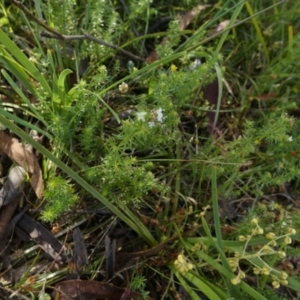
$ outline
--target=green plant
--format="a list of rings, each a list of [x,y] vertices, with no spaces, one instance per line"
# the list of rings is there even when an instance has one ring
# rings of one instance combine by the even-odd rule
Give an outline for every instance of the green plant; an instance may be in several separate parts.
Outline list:
[[[288,285],[288,275],[285,271],[276,270],[273,266],[277,258],[284,258],[287,254],[282,250],[289,244],[291,244],[292,240],[290,236],[296,234],[296,229],[283,225],[281,229],[284,232],[278,234],[271,231],[266,233],[265,234],[264,229],[259,226],[258,219],[254,218],[250,221],[253,226],[251,234],[244,236],[243,235],[239,236],[239,240],[246,243],[242,252],[235,252],[234,258],[229,258],[228,260],[231,267],[234,272],[238,271],[237,276],[231,280],[233,284],[239,284],[245,277],[245,273],[241,269],[239,263],[243,261],[246,261],[253,265],[253,272],[257,275],[265,275],[259,279],[263,288],[269,275],[272,280],[272,286],[276,289],[280,287],[280,284],[284,285]],[[258,251],[251,254],[246,254],[249,241],[255,236],[264,235],[270,241],[260,247]],[[275,259],[269,259],[269,256],[275,256]]]
[[[171,5],[168,14],[174,16],[164,32],[147,32],[151,24],[166,13],[164,3],[154,5],[149,1],[129,1],[127,5],[106,1],[98,2],[65,1],[61,3],[46,3],[34,2],[35,15],[58,34],[68,34],[68,38],[40,40],[36,24],[20,12],[22,20],[33,34],[28,45],[10,30],[13,25],[9,16],[2,17],[4,28],[0,32],[0,61],[4,78],[13,90],[5,89],[6,95],[16,95],[21,104],[16,106],[24,112],[23,118],[11,114],[3,105],[0,109],[0,122],[43,155],[43,170],[45,182],[44,209],[40,215],[44,221],[52,221],[77,204],[79,194],[83,203],[91,195],[114,214],[151,247],[176,234],[178,241],[168,249],[172,255],[152,268],[153,276],[166,281],[171,290],[163,292],[164,297],[173,295],[179,282],[193,300],[200,299],[199,292],[211,299],[245,298],[264,299],[278,298],[274,291],[264,292],[257,287],[285,285],[291,290],[299,292],[298,278],[277,270],[276,265],[285,252],[295,256],[297,251],[290,245],[291,239],[298,238],[299,221],[293,212],[281,208],[274,223],[274,211],[260,203],[260,197],[292,182],[297,192],[299,179],[298,146],[298,74],[299,34],[281,24],[281,11],[297,31],[300,25],[287,2],[220,1],[216,6],[201,7],[201,17],[193,19],[193,24],[183,30],[178,25],[182,17],[176,16],[177,10],[192,10],[198,1],[178,1],[176,7]],[[246,195],[253,198],[254,207],[247,207],[247,216],[235,228],[228,239],[222,234],[219,203],[220,194],[227,199]],[[138,274],[132,273],[131,288],[147,295],[145,284],[146,278],[142,267]],[[203,90],[215,80],[218,87],[217,99],[204,99]],[[26,129],[35,130],[47,138],[45,145],[40,145],[26,133]],[[216,133],[207,132],[207,112],[212,113]],[[144,60],[155,47],[158,59],[147,65]],[[254,283],[245,282],[243,277],[253,276],[253,271],[259,275]],[[158,40],[149,49],[147,44],[150,37]],[[85,34],[92,35],[96,43],[81,37]],[[90,65],[82,71],[82,64],[88,57]],[[123,111],[127,112],[125,119],[121,116]],[[164,249],[156,257],[163,257]]]
[[[44,209],[41,214],[41,218],[45,221],[52,221],[58,218],[64,211],[68,209],[73,208],[78,201],[78,197],[75,192],[71,184],[60,176],[55,176],[53,175],[49,177],[48,176],[47,185],[43,196],[46,201],[46,205]]]
[[[142,299],[147,299],[149,296],[149,292],[146,291],[146,284],[147,280],[144,276],[136,274],[134,274],[131,282],[130,283],[130,288],[134,291],[138,291],[136,292],[142,293],[143,296]]]

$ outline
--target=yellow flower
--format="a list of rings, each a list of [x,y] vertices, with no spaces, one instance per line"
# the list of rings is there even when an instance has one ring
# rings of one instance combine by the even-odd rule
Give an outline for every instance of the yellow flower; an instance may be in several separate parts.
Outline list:
[[[284,242],[286,244],[291,244],[292,242],[291,238],[289,237],[285,237]]]
[[[253,269],[253,273],[257,275],[259,275],[261,270],[259,268],[255,267]]]
[[[175,268],[182,274],[184,275],[190,270],[194,268],[194,266],[193,264],[188,262],[186,258],[185,258],[183,254],[179,254],[177,257],[177,258],[174,263]]]
[[[277,252],[279,257],[282,258],[286,257],[286,253],[284,251],[280,250]]]
[[[172,64],[170,68],[170,69],[172,72],[176,72],[177,68],[177,66],[173,64]]]

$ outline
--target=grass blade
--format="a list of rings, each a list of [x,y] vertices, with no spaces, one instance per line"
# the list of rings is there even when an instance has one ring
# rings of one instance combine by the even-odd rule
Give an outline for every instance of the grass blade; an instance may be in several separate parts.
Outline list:
[[[205,283],[205,282],[201,280],[201,278],[192,272],[189,272],[183,276],[178,272],[174,266],[170,266],[170,268],[180,282],[183,288],[187,291],[189,295],[193,300],[202,299],[202,297],[200,296],[195,292],[195,288],[199,290],[200,291],[206,295],[209,299],[220,300],[222,299]],[[191,283],[196,287],[194,288],[191,287]]]
[[[230,27],[234,25],[244,5],[245,1],[239,1],[241,2],[237,4],[235,9],[234,10],[232,14],[232,16],[228,25],[228,27]],[[226,40],[229,33],[229,30],[225,30],[223,33],[217,46],[215,52],[218,53],[220,52],[222,48],[224,43]]]
[[[7,70],[1,70],[1,72],[5,78],[9,83],[11,86],[20,97],[23,101],[30,109],[37,119],[38,118],[47,128],[48,126],[48,125],[44,118],[42,116],[35,107],[31,104],[30,100],[26,97],[22,91],[13,80],[10,75],[5,71]]]
[[[256,17],[254,17],[254,13],[250,3],[248,2],[250,1],[246,1],[245,5],[250,16],[251,16],[251,20],[256,31],[258,39],[260,42],[264,51],[266,57],[267,63],[268,65],[270,61],[269,55],[269,52],[264,38],[262,33],[258,22]]]
[[[2,45],[4,45],[9,52],[15,57],[28,73],[38,82],[39,82],[44,89],[47,93],[51,94],[51,90],[46,80],[41,74],[39,70],[32,64],[26,56],[16,45],[0,28],[0,38]]]
[[[94,188],[89,184],[80,176],[74,171],[66,165],[54,155],[41,145],[33,139],[27,134],[14,124],[7,120],[4,116],[0,115],[0,122],[5,126],[11,130],[22,139],[31,145],[41,153],[55,164],[71,178],[77,182],[81,186],[115,214],[142,237],[146,242],[153,246],[157,244],[156,240],[154,238],[150,232],[147,227],[142,224],[138,217],[130,213],[130,209],[125,206],[123,207],[124,213],[119,209],[108,200],[104,197]],[[126,216],[126,214],[132,216],[131,219]]]

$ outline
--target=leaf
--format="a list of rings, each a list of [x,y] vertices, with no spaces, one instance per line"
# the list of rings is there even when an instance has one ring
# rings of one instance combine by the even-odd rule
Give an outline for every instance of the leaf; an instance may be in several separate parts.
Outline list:
[[[17,139],[11,137],[2,131],[0,131],[0,150],[8,156],[27,171],[32,174],[30,181],[30,183],[39,200],[41,198],[43,190],[43,185],[42,172],[39,166],[38,161],[35,155],[27,150]]]
[[[202,299],[202,296],[201,298],[197,295],[196,291],[198,290],[205,294],[209,299],[220,300],[222,300],[221,299],[216,292],[203,281],[200,276],[197,275],[192,272],[188,272],[184,277],[173,267],[170,266],[170,267],[176,276],[179,280],[181,284],[184,288],[189,294],[192,298],[193,299]],[[195,288],[192,287],[194,286]]]
[[[69,104],[65,101],[66,99],[66,95],[67,95],[65,86],[65,82],[66,76],[72,73],[72,71],[68,69],[64,69],[59,76],[58,80],[54,83],[52,99],[54,103],[58,104],[60,106],[64,106]]]
[[[0,38],[1,44],[5,46],[6,48],[17,60],[32,77],[44,88],[45,92],[51,94],[51,90],[46,80],[36,67],[35,67],[33,63],[31,63],[24,53],[20,50],[12,40],[0,29]],[[21,82],[22,78],[23,77],[17,77]],[[11,55],[9,59],[14,60],[14,59]],[[28,80],[26,77],[25,80]],[[30,82],[28,81],[29,86]]]
[[[184,30],[187,26],[193,22],[193,21],[201,11],[212,5],[198,5],[193,8],[184,15],[179,18],[179,29],[180,31]],[[159,59],[159,57],[156,51],[154,51],[150,53],[146,60],[149,64]],[[166,36],[161,42],[160,44],[163,45],[168,41],[168,38]]]
[[[118,300],[122,298],[125,292],[127,294],[129,299],[143,299],[143,296],[141,294],[134,292],[128,292],[128,289],[117,287],[110,284],[95,281],[85,280],[68,280],[56,284],[55,289],[55,299],[65,300],[80,299],[99,299]]]
[[[261,94],[257,96],[251,97],[250,98],[251,101],[255,99],[262,101],[264,101],[273,100],[277,95],[277,93],[272,92],[274,93]]]
[[[168,243],[175,241],[178,237],[174,236],[156,246],[147,250],[143,251],[128,253],[121,252],[117,252],[116,260],[115,265],[116,270],[119,270],[131,260],[140,257],[148,257],[153,256],[155,255],[166,247]]]
[[[16,196],[17,198],[19,194],[22,194],[22,191],[26,174],[25,170],[21,167],[20,166],[16,166],[11,169],[10,170],[8,177],[3,186],[0,192],[0,208],[6,205],[15,200]]]
[[[0,122],[5,126],[13,131],[17,135],[36,149],[42,154],[54,163],[63,171],[70,177],[101,202],[109,209],[114,213],[129,226],[134,230],[146,241],[151,245],[157,245],[157,242],[147,227],[141,222],[140,218],[133,213],[125,204],[120,201],[117,205],[121,207],[116,207],[112,202],[108,200],[99,193],[94,187],[90,185],[80,176],[73,170],[66,165],[53,154],[40,144],[14,124],[8,120],[0,114]],[[154,67],[156,64],[154,62]]]
[[[5,78],[18,95],[19,95],[23,102],[24,103],[29,107],[31,111],[39,120],[40,121],[47,127],[49,126],[42,116],[35,107],[36,106],[32,105],[30,100],[25,96],[23,92],[19,87],[13,80],[9,74],[4,70],[1,70],[1,72]]]
[[[207,9],[205,8],[212,6],[210,5],[197,5],[185,14],[180,18],[179,28],[180,30],[184,30],[189,24],[193,22],[193,21],[202,10]]]
[[[3,66],[17,78],[22,85],[26,88],[32,93],[34,92],[34,88],[30,82],[29,77],[22,66],[15,61],[13,57],[9,56],[11,55],[5,51],[2,46],[2,48],[0,48],[0,62],[1,60]]]
[[[229,25],[230,21],[231,20],[225,20],[221,22],[220,22],[213,32],[212,34],[215,34],[222,31],[223,30]]]
[[[16,166],[10,169],[8,177],[2,188],[0,192],[0,208],[1,206],[0,215],[0,242],[2,242],[9,234],[11,230],[10,230],[9,226],[11,222],[11,219],[16,209],[19,204],[20,199],[22,198],[23,192],[22,188],[24,184],[25,171],[21,166]]]
[[[208,121],[207,129],[210,134],[214,134],[218,137],[219,137],[223,134],[222,133],[218,128],[220,124],[218,116],[219,111],[215,109],[219,102],[219,98],[220,96],[218,80],[216,78],[214,81],[205,86],[204,90],[203,91],[204,99],[205,99],[209,102],[210,106],[214,108],[213,110],[208,110],[206,114]]]
[[[14,122],[21,125],[36,131],[45,136],[50,140],[54,139],[53,138],[49,133],[30,123],[18,117],[13,114],[8,112],[2,108],[0,106],[0,114],[8,119],[9,119]]]
[[[209,264],[211,268],[217,271],[225,277],[228,278],[233,278],[233,274],[232,271],[225,268],[220,264],[213,258],[202,251],[198,250],[194,252],[201,260],[205,261]],[[241,282],[238,286],[234,286],[237,288],[241,287],[240,288],[253,297],[253,299],[262,300],[267,300],[266,298],[259,293],[253,288],[243,281],[241,281]],[[185,243],[185,247],[189,250],[191,250],[193,246],[193,245],[189,243]],[[213,240],[209,239],[206,241],[210,242]],[[215,246],[217,246],[216,240],[215,242],[214,240]],[[237,299],[241,299],[240,296],[239,298],[235,298]],[[196,238],[191,239],[194,241],[195,239]],[[190,238],[187,240],[191,240]],[[226,243],[224,240],[224,244]],[[199,238],[196,239],[199,240]],[[231,241],[228,242],[231,243]]]
[[[216,126],[219,119],[219,115],[221,104],[222,97],[223,93],[223,84],[222,79],[223,77],[222,72],[220,67],[217,63],[215,66],[216,74],[217,74],[218,90],[218,95],[216,108],[216,112],[213,125],[213,131]]]
[[[75,228],[73,232],[74,246],[74,259],[76,267],[77,272],[80,272],[84,267],[88,265],[88,256],[86,247],[85,242],[83,238],[79,228],[77,228],[79,227]]]
[[[42,225],[27,215],[25,213],[20,219],[17,224],[17,226],[30,235],[31,239],[39,245],[41,249],[42,249],[54,259],[58,261],[65,261],[69,258],[66,252],[66,247],[62,245],[58,239]]]
[[[111,239],[107,234],[105,237],[105,249],[106,265],[106,269],[107,279],[109,280],[114,276],[115,268],[116,250],[116,241],[115,239]]]

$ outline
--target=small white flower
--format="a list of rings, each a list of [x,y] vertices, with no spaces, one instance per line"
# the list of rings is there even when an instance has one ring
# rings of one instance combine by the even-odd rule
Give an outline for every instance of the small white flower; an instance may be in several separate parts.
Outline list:
[[[189,70],[192,71],[193,71],[201,65],[201,60],[199,59],[195,59],[189,67]]]
[[[158,108],[156,111],[157,117],[157,121],[161,123],[163,122],[164,117],[162,108]]]
[[[141,120],[141,121],[145,121],[145,117],[147,113],[142,111],[143,112],[137,112],[136,115],[138,121]]]
[[[148,126],[151,128],[152,128],[156,125],[155,124],[153,121],[149,121],[151,122],[148,122]]]
[[[128,85],[124,82],[122,82],[122,84],[118,86],[118,88],[120,92],[120,93],[124,94],[127,93],[128,89]]]
[[[293,137],[291,135],[289,138],[288,136],[288,141],[291,142],[293,141]]]

